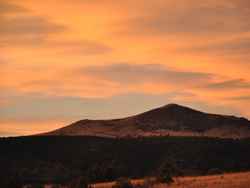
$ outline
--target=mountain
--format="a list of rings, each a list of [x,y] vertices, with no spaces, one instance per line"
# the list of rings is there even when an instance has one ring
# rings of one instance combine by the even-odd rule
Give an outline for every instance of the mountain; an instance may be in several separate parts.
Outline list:
[[[158,108],[133,116],[121,119],[105,120],[89,120],[87,119],[78,121],[67,126],[41,135],[62,135],[75,136],[84,135],[106,137],[129,137],[152,136],[200,136],[226,138],[243,138],[250,137],[250,121],[246,119],[233,116],[211,114],[202,112],[176,104],[169,104],[162,107]]]

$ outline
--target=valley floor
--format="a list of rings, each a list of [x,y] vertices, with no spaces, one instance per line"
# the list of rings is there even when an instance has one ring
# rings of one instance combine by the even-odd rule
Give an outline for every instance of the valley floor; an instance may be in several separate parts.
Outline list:
[[[218,175],[201,176],[195,177],[181,177],[175,178],[175,182],[170,185],[159,184],[154,186],[154,188],[249,188],[250,186],[250,172],[242,172],[240,173],[234,173]],[[111,182],[107,183],[102,183],[94,184],[93,187],[96,188],[111,188],[114,183],[115,182]],[[132,183],[135,184],[139,184],[143,183],[143,180],[133,180]]]

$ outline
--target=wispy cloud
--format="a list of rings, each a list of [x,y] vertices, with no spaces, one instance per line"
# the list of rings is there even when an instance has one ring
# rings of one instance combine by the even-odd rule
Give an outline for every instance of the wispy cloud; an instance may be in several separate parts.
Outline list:
[[[173,70],[166,67],[160,64],[143,64],[121,63],[110,64],[112,65],[100,66],[89,66],[81,69],[80,71],[82,74],[86,74],[94,76],[98,78],[120,83],[129,84],[151,82],[155,83],[159,82],[163,83],[184,84],[192,84],[197,83],[208,80],[212,77],[212,74],[200,72],[183,71]]]
[[[220,35],[231,34],[235,32],[247,32],[250,30],[250,26],[248,22],[245,21],[250,17],[249,4],[244,1],[199,1],[201,2],[193,0],[189,1],[184,1],[181,3],[174,3],[170,4],[168,1],[156,9],[158,11],[154,11],[156,7],[152,7],[150,14],[146,14],[129,19],[122,24],[126,25],[130,25],[127,31],[130,34],[151,35],[157,36],[168,35],[182,35],[195,37],[199,36],[216,35]]]
[[[45,41],[47,39],[48,35],[62,32],[66,30],[65,26],[55,23],[51,21],[47,18],[35,15],[34,15],[28,10],[20,6],[14,4],[10,4],[5,1],[1,1],[0,6],[3,13],[1,16],[1,25],[4,26],[0,28],[0,46],[4,47],[5,46],[18,45],[38,44]]]
[[[10,4],[4,1],[1,1],[0,6],[0,10],[3,14],[1,17],[1,25],[5,27],[0,27],[0,47],[5,47],[9,48],[18,47],[26,47],[30,48],[34,47],[47,48],[53,48],[57,53],[78,54],[90,55],[93,54],[102,54],[107,53],[112,51],[112,48],[105,44],[99,41],[88,40],[82,39],[76,39],[60,40],[56,39],[56,35],[65,33],[70,30],[67,26],[51,21],[49,17],[36,16],[33,12],[26,9],[20,6],[14,4]]]
[[[103,43],[95,41],[89,40],[72,40],[68,41],[51,41],[47,43],[48,46],[52,46],[57,49],[63,53],[79,54],[90,55],[104,54],[112,52],[113,50],[111,47]]]
[[[177,49],[177,51],[184,53],[201,54],[219,55],[230,56],[235,56],[240,55],[247,56],[249,55],[250,47],[250,36],[246,36],[248,37],[238,37],[234,39],[229,39],[222,41],[217,42],[217,41],[212,42],[207,44],[208,43],[198,44],[194,45]]]
[[[16,5],[12,3],[10,3],[6,0],[1,0],[0,3],[0,15],[2,16],[6,14],[13,13],[18,13],[27,12],[28,10],[20,6]]]
[[[250,82],[247,81],[243,79],[235,79],[231,80],[227,80],[222,82],[212,83],[206,86],[206,88],[211,89],[221,90],[222,89],[245,89],[243,88],[248,89],[250,89]]]
[[[227,98],[227,99],[235,101],[249,101],[250,103],[250,95],[241,95],[243,96],[238,96]]]
[[[24,44],[24,45],[31,44],[38,44],[45,41],[50,33],[51,34],[52,34],[64,31],[66,29],[65,27],[61,25],[55,24],[40,17],[33,17],[21,16],[23,17],[9,18],[5,18],[5,17],[1,20],[1,24],[5,26],[0,28],[0,44],[3,45]]]

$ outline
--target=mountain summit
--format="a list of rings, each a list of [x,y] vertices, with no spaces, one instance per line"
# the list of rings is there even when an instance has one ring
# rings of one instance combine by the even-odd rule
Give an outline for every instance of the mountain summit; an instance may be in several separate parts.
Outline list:
[[[227,138],[243,138],[250,137],[250,123],[247,119],[238,117],[205,113],[183,106],[176,104],[170,104],[133,116],[121,119],[105,120],[87,120],[87,119],[78,121],[67,126],[42,135],[64,135],[75,136],[83,135],[107,137],[124,137],[131,136],[129,137],[150,136],[201,136]]]

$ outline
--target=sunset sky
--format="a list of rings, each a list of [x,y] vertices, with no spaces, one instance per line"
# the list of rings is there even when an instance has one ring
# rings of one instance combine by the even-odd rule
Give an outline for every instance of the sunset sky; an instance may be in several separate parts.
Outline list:
[[[62,0],[55,1],[47,0],[0,0],[0,86],[1,90],[0,99],[0,136],[28,135],[47,131],[64,126],[79,119],[102,119],[123,117],[141,112],[170,103],[177,103],[208,112],[250,117],[250,0],[184,0],[180,1],[166,0]]]

